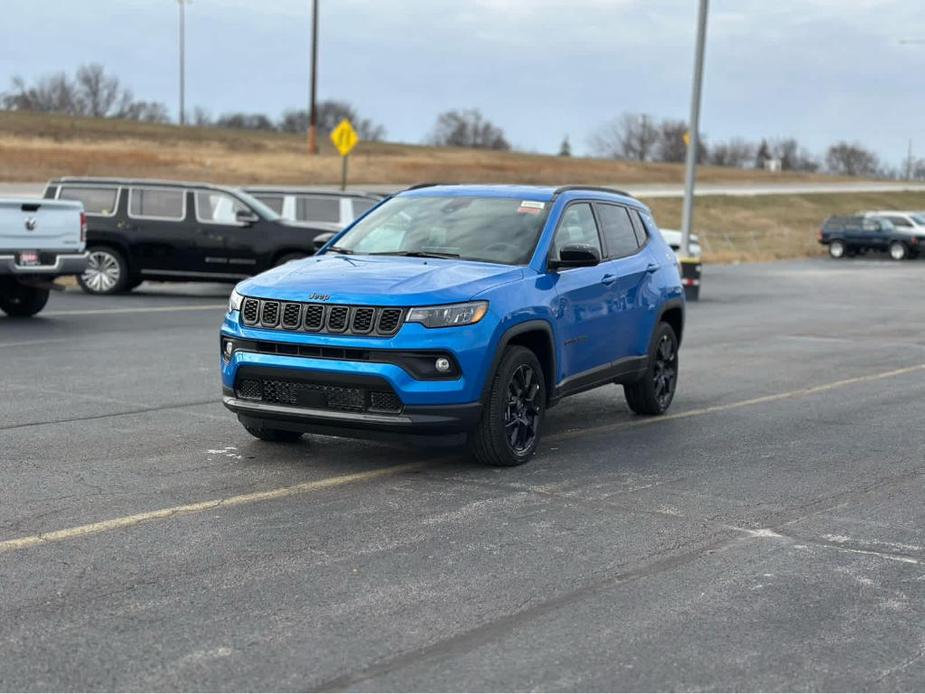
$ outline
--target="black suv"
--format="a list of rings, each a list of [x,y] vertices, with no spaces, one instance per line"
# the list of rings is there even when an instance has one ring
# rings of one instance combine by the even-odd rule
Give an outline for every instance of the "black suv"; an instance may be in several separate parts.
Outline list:
[[[50,180],[44,192],[44,198],[82,201],[87,217],[88,270],[78,278],[82,288],[90,294],[111,294],[131,290],[146,279],[161,280],[234,282],[288,261],[314,253],[316,237],[323,235],[319,243],[331,236],[327,230],[283,220],[271,209],[253,197],[237,189],[199,183],[101,178],[69,177]]]
[[[925,236],[910,227],[898,227],[885,217],[873,215],[855,215],[851,216],[835,216],[827,218],[819,232],[818,239],[821,244],[828,246],[829,255],[836,259],[865,253],[870,250],[887,251],[893,260],[901,260],[917,256],[921,245],[925,242]]]

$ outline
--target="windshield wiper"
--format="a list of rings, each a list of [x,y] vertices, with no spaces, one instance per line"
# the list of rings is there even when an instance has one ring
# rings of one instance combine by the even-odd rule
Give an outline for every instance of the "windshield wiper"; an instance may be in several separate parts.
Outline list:
[[[326,250],[346,255],[350,255],[355,254],[353,250],[347,248],[336,246],[332,246]]]
[[[389,252],[383,252],[371,253],[368,255],[390,255],[408,257],[431,258],[458,258],[461,256],[457,253],[450,253],[427,251],[393,251]]]

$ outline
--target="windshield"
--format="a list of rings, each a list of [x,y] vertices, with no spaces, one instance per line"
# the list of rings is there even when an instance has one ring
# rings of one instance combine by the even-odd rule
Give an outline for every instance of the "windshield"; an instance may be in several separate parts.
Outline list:
[[[282,217],[270,207],[255,197],[241,190],[236,190],[235,192],[239,199],[250,207],[255,212],[266,219],[273,221],[279,220]]]
[[[925,215],[918,214],[909,215],[915,224],[921,226],[925,226]]]
[[[384,203],[350,229],[329,251],[359,254],[377,254],[446,257],[506,264],[525,264],[530,260],[547,215],[547,204],[543,202],[506,198],[472,197],[438,197],[398,196]]]

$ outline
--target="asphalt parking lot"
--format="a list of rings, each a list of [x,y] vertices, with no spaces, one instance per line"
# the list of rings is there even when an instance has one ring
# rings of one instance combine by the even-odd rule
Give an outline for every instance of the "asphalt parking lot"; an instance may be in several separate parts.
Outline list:
[[[921,690],[925,685],[925,332],[924,262],[817,260],[707,269],[703,301],[689,309],[678,395],[669,416],[652,420],[631,416],[617,386],[579,396],[550,411],[541,453],[520,469],[486,469],[453,452],[318,437],[282,447],[253,440],[220,404],[217,332],[229,287],[146,284],[129,297],[97,298],[74,292],[53,296],[46,312],[28,322],[0,318],[0,475],[0,690],[395,690],[596,690],[600,689]]]

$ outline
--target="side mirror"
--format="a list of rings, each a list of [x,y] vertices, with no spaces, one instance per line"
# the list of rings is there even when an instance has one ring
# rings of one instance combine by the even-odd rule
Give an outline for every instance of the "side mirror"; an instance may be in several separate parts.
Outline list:
[[[322,248],[330,239],[334,237],[335,233],[333,232],[325,232],[318,235],[314,237],[313,243],[314,249],[316,252]]]
[[[242,209],[236,212],[235,216],[235,220],[239,223],[246,225],[250,225],[256,223],[259,219],[257,215],[253,211]]]
[[[581,267],[591,267],[599,264],[601,260],[600,253],[595,247],[584,244],[569,244],[560,249],[558,259],[553,258],[549,260],[548,265],[550,269]]]

